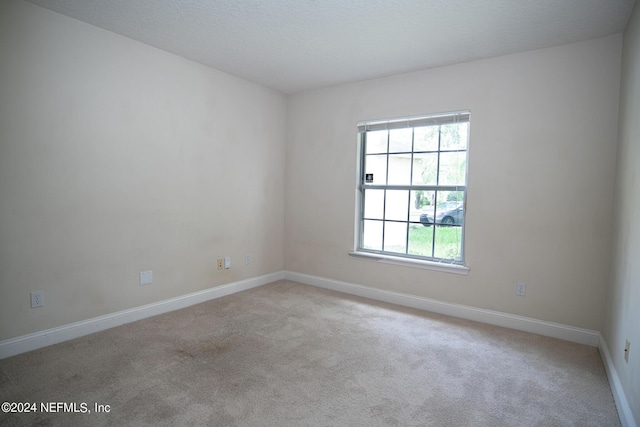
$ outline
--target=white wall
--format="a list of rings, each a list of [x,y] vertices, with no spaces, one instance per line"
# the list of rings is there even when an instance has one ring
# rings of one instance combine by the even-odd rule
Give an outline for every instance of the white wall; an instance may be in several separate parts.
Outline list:
[[[279,93],[21,1],[5,0],[0,7],[0,340],[10,338],[283,269],[284,170],[286,131],[286,98]],[[44,290],[45,308],[30,309],[29,291]],[[138,286],[138,272],[150,269],[154,271],[154,284],[144,287]],[[216,271],[216,257],[233,256],[233,269],[221,272]],[[244,253],[252,254],[253,264],[244,266]]]
[[[640,423],[640,214],[640,178],[639,174],[640,156],[640,7],[637,3],[624,35],[621,92],[618,139],[618,155],[614,220],[614,239],[612,268],[609,283],[609,301],[606,313],[606,321],[603,334],[611,354],[611,358],[635,420]],[[629,339],[631,344],[628,363],[624,361],[625,340]]]
[[[616,35],[596,40],[328,88],[292,95],[289,101],[285,225],[286,270],[508,313],[595,330],[603,328],[606,281],[609,267],[622,35]],[[356,125],[357,121],[460,110],[471,109],[471,128],[466,243],[467,262],[471,270],[467,276],[385,264],[350,258],[354,237],[356,163]],[[528,283],[526,298],[514,296],[517,280]]]
[[[596,330],[602,330],[609,262],[622,37],[618,36],[296,94],[289,97],[18,0],[0,4],[0,325],[1,340],[283,269]],[[470,275],[464,276],[352,259],[346,254],[353,249],[355,207],[356,123],[361,120],[467,109],[472,109],[466,247]],[[29,309],[29,294],[33,290],[45,290],[45,308]],[[234,269],[216,272],[215,258],[232,255]],[[138,271],[154,270],[154,285],[138,287]],[[517,280],[528,283],[526,298],[513,295]],[[241,265],[244,253],[252,253],[253,265]],[[609,337],[618,343],[617,326],[610,326]]]

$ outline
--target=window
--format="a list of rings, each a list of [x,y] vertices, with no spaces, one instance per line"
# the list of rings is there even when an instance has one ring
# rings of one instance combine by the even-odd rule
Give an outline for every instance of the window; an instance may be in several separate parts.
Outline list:
[[[361,153],[360,175],[358,184],[359,198],[359,210],[357,251],[455,264],[464,264],[464,231],[467,188],[467,158],[469,135],[469,110],[420,117],[362,122],[358,124]]]

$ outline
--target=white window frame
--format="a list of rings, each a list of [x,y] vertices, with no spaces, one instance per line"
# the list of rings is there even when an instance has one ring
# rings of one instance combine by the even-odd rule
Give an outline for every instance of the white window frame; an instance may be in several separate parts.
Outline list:
[[[369,249],[363,247],[364,201],[364,195],[365,189],[444,191],[462,191],[464,195],[463,199],[464,207],[463,214],[466,218],[467,206],[468,168],[469,158],[469,134],[467,135],[465,185],[405,185],[373,184],[365,182],[365,163],[366,155],[364,134],[369,131],[410,128],[468,122],[470,131],[470,110],[464,110],[420,116],[358,122],[358,148],[357,153],[358,159],[356,197],[355,240],[354,244],[355,250],[349,255],[362,259],[378,261],[384,263],[439,270],[462,274],[467,274],[469,269],[465,262],[465,242],[464,238],[466,225],[464,217],[461,226],[461,256],[459,260],[447,259]],[[412,155],[416,152],[412,144]],[[440,145],[437,151],[440,155]]]

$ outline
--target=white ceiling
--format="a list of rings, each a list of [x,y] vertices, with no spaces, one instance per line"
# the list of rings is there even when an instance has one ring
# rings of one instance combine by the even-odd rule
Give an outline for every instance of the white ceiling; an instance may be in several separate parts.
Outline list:
[[[345,82],[361,80],[585,40],[622,32],[630,16],[635,0],[235,0],[28,0],[41,6],[285,93],[291,93]]]

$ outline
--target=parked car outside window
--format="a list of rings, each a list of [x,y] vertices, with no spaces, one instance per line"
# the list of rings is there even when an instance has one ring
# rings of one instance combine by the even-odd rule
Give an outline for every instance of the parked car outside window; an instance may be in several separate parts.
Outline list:
[[[462,225],[464,214],[464,207],[462,202],[446,202],[435,207],[435,223],[439,225]],[[425,226],[429,226],[434,223],[433,216],[433,212],[429,213],[424,213],[420,215],[420,222]]]

